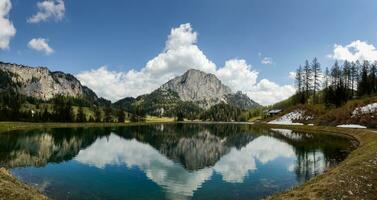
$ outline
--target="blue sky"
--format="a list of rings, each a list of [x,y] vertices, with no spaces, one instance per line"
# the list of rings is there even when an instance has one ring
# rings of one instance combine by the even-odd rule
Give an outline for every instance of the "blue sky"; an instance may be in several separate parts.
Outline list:
[[[108,0],[104,1],[82,0],[53,0],[54,6],[63,3],[64,9],[59,10],[61,15],[56,14],[47,15],[46,19],[30,22],[31,17],[44,10],[36,5],[44,0],[0,0],[0,2],[11,2],[12,8],[2,17],[12,23],[17,32],[9,39],[8,47],[0,49],[0,60],[35,66],[46,66],[53,70],[63,71],[78,75],[87,72],[80,79],[102,96],[115,100],[121,96],[137,96],[138,92],[125,89],[121,91],[104,91],[109,85],[100,86],[89,83],[100,78],[100,66],[106,66],[101,73],[106,73],[120,82],[130,81],[129,71],[142,72],[148,62],[166,50],[166,43],[172,30],[183,24],[190,24],[190,33],[197,33],[196,38],[192,45],[197,46],[209,61],[213,62],[217,71],[209,68],[208,72],[213,72],[221,78],[226,72],[217,72],[230,60],[243,60],[247,63],[238,62],[239,66],[244,64],[255,80],[250,82],[250,86],[239,86],[237,82],[233,83],[233,90],[242,90],[252,97],[274,93],[274,91],[263,91],[263,83],[268,87],[269,83],[277,84],[277,89],[294,83],[288,74],[307,59],[317,57],[323,66],[329,66],[334,62],[334,58],[346,59],[349,52],[355,57],[354,49],[345,47],[360,39],[361,46],[377,44],[377,1],[369,0],[286,0],[282,1],[270,0],[166,0],[162,1],[152,0]],[[150,76],[145,82],[149,81],[141,92],[147,92],[156,88],[161,81],[155,81],[152,75],[139,74],[137,77]],[[29,42],[33,39],[43,38],[51,50],[31,48]],[[162,77],[167,78],[180,74],[185,67],[178,70],[172,66],[168,66],[172,71],[164,72]],[[222,79],[231,86],[230,79],[241,75],[233,74]],[[373,48],[367,48],[366,53],[359,48],[357,50],[368,55],[375,53]],[[335,55],[335,44],[340,45],[339,55]],[[261,64],[263,58],[272,62],[271,64]],[[258,100],[265,105],[274,101]],[[233,69],[232,73],[237,73],[237,67],[228,67]],[[275,101],[286,97],[282,93]],[[288,95],[292,93],[292,88],[286,89]],[[329,58],[328,54],[333,54],[333,58]],[[0,27],[4,25],[0,19]],[[264,79],[270,82],[260,82]],[[343,50],[350,50],[346,54]],[[129,83],[123,86],[130,87]],[[131,86],[136,88],[142,86]]]

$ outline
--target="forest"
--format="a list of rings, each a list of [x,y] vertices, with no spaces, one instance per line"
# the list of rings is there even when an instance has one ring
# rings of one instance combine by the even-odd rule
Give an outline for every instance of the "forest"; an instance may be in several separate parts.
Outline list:
[[[330,69],[327,66],[323,72],[320,64],[315,57],[310,63],[307,59],[302,67],[300,65],[296,71],[295,83],[296,87],[296,94],[294,95],[292,104],[324,104],[328,107],[340,107],[349,100],[373,95],[377,93],[377,77],[376,79],[377,71],[377,63],[370,63],[367,61],[360,62],[358,61],[354,62],[344,61],[343,63],[335,62]]]

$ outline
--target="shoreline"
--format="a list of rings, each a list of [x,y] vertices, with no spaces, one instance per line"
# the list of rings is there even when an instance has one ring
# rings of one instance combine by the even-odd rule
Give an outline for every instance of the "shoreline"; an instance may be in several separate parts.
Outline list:
[[[235,122],[232,124],[247,124],[251,126],[271,128],[283,128],[298,131],[308,132],[314,134],[332,134],[349,138],[358,142],[355,149],[348,155],[346,159],[333,168],[320,175],[314,177],[302,184],[294,187],[289,190],[273,194],[264,199],[361,199],[373,199],[377,193],[377,133],[370,129],[353,129],[322,126],[307,126],[279,125],[260,123],[246,123]],[[128,123],[37,123],[15,122],[0,122],[0,134],[11,131],[33,129],[56,128],[115,127],[154,124],[161,124],[178,123],[176,122],[150,122]],[[39,192],[33,187],[23,183],[10,174],[5,168],[0,168],[0,194],[5,195],[6,199],[49,199],[46,196]],[[212,122],[197,122],[177,122],[180,123],[199,123],[208,124]],[[217,125],[224,122],[213,122]],[[233,122],[225,122],[231,124]]]

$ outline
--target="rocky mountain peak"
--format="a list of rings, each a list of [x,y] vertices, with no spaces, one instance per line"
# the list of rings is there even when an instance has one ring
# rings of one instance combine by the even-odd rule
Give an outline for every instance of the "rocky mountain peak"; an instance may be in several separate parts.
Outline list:
[[[234,94],[230,88],[222,83],[214,74],[208,73],[195,69],[190,69],[180,76],[178,76],[173,79],[162,85],[159,89],[169,90],[173,91],[177,93],[181,100],[185,101],[189,101],[197,103],[201,107],[206,109],[221,102],[234,104],[239,107],[243,109],[251,108],[259,105],[253,101],[246,96],[241,93]],[[239,101],[238,98],[242,98]]]
[[[1,79],[0,86],[0,92],[7,91],[13,91],[23,95],[43,100],[48,100],[58,95],[63,95],[73,97],[84,97],[89,99],[92,101],[96,101],[99,99],[93,91],[86,87],[81,85],[80,81],[76,79],[73,75],[60,72],[51,72],[48,68],[44,67],[31,67],[22,65],[0,62],[0,75]]]
[[[180,99],[184,101],[188,101],[197,102],[200,107],[207,108],[213,105],[217,104],[221,102],[226,102],[226,99],[224,97],[232,92],[230,88],[222,84],[221,82],[215,75],[203,72],[199,70],[194,69],[190,69],[182,75],[175,78],[162,85],[160,89],[170,90],[175,92],[179,95]]]

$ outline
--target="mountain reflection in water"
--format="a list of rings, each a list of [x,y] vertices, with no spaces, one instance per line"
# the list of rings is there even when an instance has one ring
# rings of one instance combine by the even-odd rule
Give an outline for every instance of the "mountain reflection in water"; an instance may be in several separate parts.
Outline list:
[[[123,168],[122,172],[129,173],[136,169],[143,173],[145,177],[161,188],[164,194],[163,198],[172,199],[201,199],[219,197],[226,199],[228,194],[221,195],[223,185],[230,184],[237,185],[233,192],[241,199],[258,198],[303,182],[342,161],[351,149],[351,142],[343,138],[326,135],[314,135],[303,133],[298,133],[284,129],[271,129],[253,128],[247,125],[218,124],[214,125],[186,124],[136,126],[117,128],[60,129],[40,130],[0,135],[0,165],[4,167],[13,168],[12,172],[21,179],[32,184],[36,184],[50,196],[59,199],[66,199],[69,192],[71,199],[85,199],[74,194],[80,194],[72,187],[60,188],[68,193],[55,192],[54,183],[58,181],[53,173],[47,173],[49,169],[60,165],[65,170],[71,169],[64,166],[72,163],[75,167],[96,169],[94,176],[103,178],[112,174],[106,169]],[[156,196],[143,196],[138,189],[129,194],[113,194],[106,196],[106,192],[95,191],[99,198],[121,199],[125,197],[140,199],[147,197],[151,199],[157,198],[159,191],[155,190]],[[90,185],[90,180],[86,183],[72,178],[68,181],[81,182],[77,185]],[[262,187],[252,194],[249,187]],[[221,190],[213,194],[204,185],[209,188]],[[88,187],[76,188],[83,193]],[[111,188],[111,180],[105,184]],[[100,174],[101,170],[110,174]],[[67,182],[62,185],[74,184]],[[224,192],[231,189],[227,187]]]

